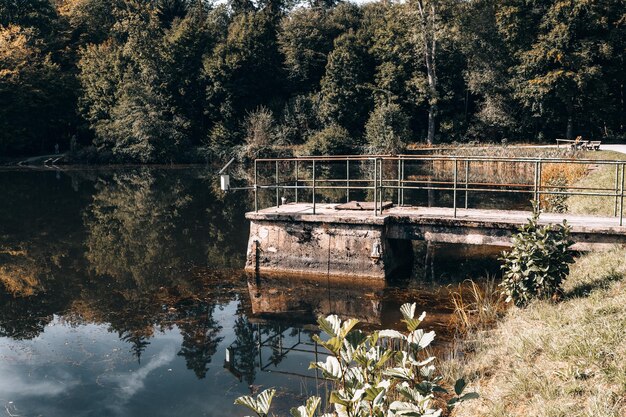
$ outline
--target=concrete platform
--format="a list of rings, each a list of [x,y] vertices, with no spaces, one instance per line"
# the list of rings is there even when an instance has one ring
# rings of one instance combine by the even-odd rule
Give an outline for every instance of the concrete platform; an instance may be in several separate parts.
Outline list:
[[[434,242],[505,246],[512,245],[511,237],[532,215],[527,211],[485,210],[481,209],[458,209],[455,218],[453,209],[436,207],[392,207],[375,217],[373,211],[336,209],[337,204],[317,204],[315,215],[311,204],[289,204],[248,213],[245,217],[251,221],[251,228],[246,269],[250,271],[307,274],[383,279],[411,261],[410,240],[424,240]],[[574,250],[605,250],[618,245],[626,245],[626,227],[619,225],[619,219],[611,217],[599,217],[549,213],[542,213],[540,223],[561,223],[564,219],[571,227]]]

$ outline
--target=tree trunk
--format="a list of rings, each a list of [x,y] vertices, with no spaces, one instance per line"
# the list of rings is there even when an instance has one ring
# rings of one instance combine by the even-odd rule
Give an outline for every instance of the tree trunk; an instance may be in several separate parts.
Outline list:
[[[567,123],[566,134],[566,138],[570,140],[574,138],[574,130],[573,119],[574,107],[572,102],[570,101],[567,105]]]
[[[427,143],[428,145],[432,145],[434,143],[435,131],[436,114],[437,108],[436,104],[431,104],[429,109],[428,120],[428,124]]]
[[[437,91],[436,56],[437,38],[435,16],[435,8],[433,3],[425,4],[420,0],[417,3],[421,24],[424,53],[424,58],[427,72],[427,76],[429,91],[429,106],[428,123],[427,144],[431,146],[434,142],[436,126],[437,100]],[[427,5],[429,10],[426,10]]]

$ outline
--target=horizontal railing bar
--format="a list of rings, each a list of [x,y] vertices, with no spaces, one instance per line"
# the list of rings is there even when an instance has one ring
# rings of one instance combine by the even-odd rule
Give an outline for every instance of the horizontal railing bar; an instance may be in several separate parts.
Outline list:
[[[615,190],[612,188],[588,187],[549,185],[542,185],[539,189],[546,189],[550,188],[555,189],[596,191],[611,190]],[[469,186],[483,185],[488,186],[515,187],[521,188],[524,187],[533,187],[533,183],[492,183],[470,182],[466,184]],[[400,180],[401,185],[410,184],[430,184],[449,185],[453,186],[454,182],[452,181],[439,181],[417,180]],[[366,183],[373,182],[375,179],[347,179],[316,179],[316,183],[333,182]],[[399,183],[397,179],[386,179],[381,181],[384,183],[391,183],[395,185],[391,187],[384,186],[387,188],[400,188],[395,184]],[[278,183],[278,185],[294,183],[294,180],[286,180]],[[311,179],[299,178],[298,181],[304,183],[314,181]],[[456,184],[463,186],[464,191],[466,182],[460,181]],[[264,185],[276,185],[276,183],[270,183]],[[236,187],[240,189],[254,187]],[[353,188],[358,189],[359,185],[349,188]],[[231,189],[235,189],[235,187],[231,187]],[[472,190],[472,188],[468,188],[468,190]]]
[[[540,191],[539,195],[566,195],[571,196],[575,195],[582,196],[609,197],[618,197],[622,194],[616,193],[573,193],[554,191]],[[525,190],[495,189],[480,188],[468,188],[467,191],[474,192],[510,193],[517,194],[524,194],[533,193],[533,189]],[[316,187],[317,190],[343,190],[347,189],[354,190],[371,190],[375,188],[374,186],[368,187],[327,186]],[[271,185],[267,186],[262,186],[258,185],[257,188],[270,190],[281,189],[312,189],[312,187],[300,186],[275,186]],[[405,187],[405,189],[416,190],[447,191],[453,191],[453,188],[433,187]],[[390,189],[395,189],[394,187],[386,186],[379,186],[379,188]],[[459,190],[466,192],[465,187]]]
[[[625,163],[622,161],[598,159],[576,159],[552,157],[505,157],[491,156],[487,157],[483,156],[435,155],[400,155],[396,156],[386,155],[370,155],[366,156],[350,155],[346,156],[342,155],[333,156],[313,157],[309,156],[301,157],[277,158],[264,158],[256,159],[257,162],[310,162],[315,161],[344,162],[348,160],[367,161],[371,161],[375,159],[381,159],[385,161],[431,161],[435,160],[442,161],[460,161],[505,162],[530,163],[539,161],[545,164],[558,163],[581,164],[594,164],[613,165]]]

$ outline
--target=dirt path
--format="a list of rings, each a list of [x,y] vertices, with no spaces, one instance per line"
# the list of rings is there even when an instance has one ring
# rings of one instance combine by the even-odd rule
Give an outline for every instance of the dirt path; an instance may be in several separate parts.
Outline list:
[[[608,144],[606,145],[601,145],[600,149],[602,150],[619,152],[620,153],[626,154],[626,145],[612,144]]]

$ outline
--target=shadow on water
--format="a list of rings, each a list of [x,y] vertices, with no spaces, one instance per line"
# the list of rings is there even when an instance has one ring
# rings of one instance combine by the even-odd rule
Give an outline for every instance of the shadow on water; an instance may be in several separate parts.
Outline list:
[[[435,328],[443,341],[449,338],[451,310],[447,285],[496,272],[495,253],[476,248],[415,244],[414,271],[386,284],[277,277],[250,277],[242,272],[249,230],[243,214],[250,208],[249,196],[244,193],[223,194],[216,188],[214,170],[202,167],[170,168],[71,169],[65,172],[12,170],[0,173],[4,201],[0,206],[0,375],[0,402],[7,407],[10,401],[12,414],[57,416],[76,415],[111,415],[154,416],[185,412],[196,415],[244,415],[245,411],[232,405],[233,398],[272,385],[289,393],[281,401],[320,389],[315,374],[305,368],[316,355],[312,338],[316,316],[333,313],[361,319],[365,328],[398,327],[400,305],[410,300],[429,313],[425,327]]]

